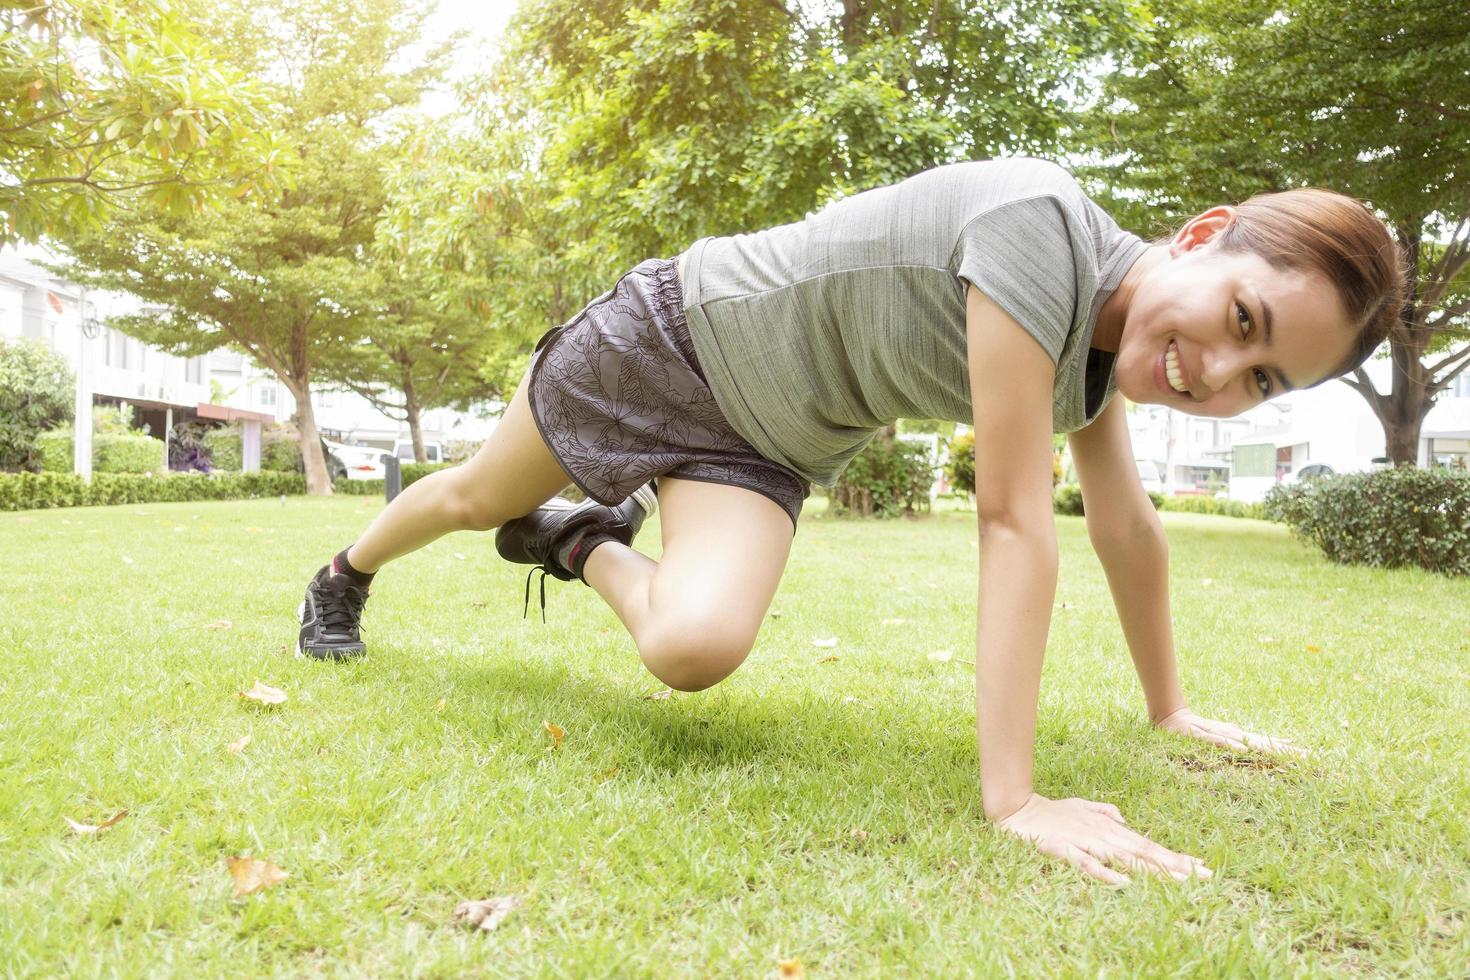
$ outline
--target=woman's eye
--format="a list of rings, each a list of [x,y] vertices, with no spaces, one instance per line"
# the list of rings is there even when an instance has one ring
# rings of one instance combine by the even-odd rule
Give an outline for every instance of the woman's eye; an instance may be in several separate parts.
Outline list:
[[[1245,328],[1242,333],[1243,338],[1249,335],[1250,329],[1250,318],[1249,311],[1240,304],[1236,302],[1237,315],[1238,321]]]
[[[1271,390],[1271,386],[1269,376],[1258,369],[1253,369],[1258,380],[1258,384],[1263,398],[1269,397]]]

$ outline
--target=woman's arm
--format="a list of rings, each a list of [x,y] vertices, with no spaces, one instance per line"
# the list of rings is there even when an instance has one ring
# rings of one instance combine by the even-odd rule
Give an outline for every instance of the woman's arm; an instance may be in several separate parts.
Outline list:
[[[980,538],[976,644],[976,705],[983,809],[1001,828],[1033,842],[1044,853],[1064,859],[1099,879],[1119,883],[1128,880],[1105,863],[1170,873],[1177,878],[1210,873],[1196,859],[1167,850],[1126,827],[1116,806],[1078,799],[1051,800],[1033,792],[1032,773],[1040,674],[1056,586],[1057,550],[1051,503],[1051,422],[1055,368],[1048,354],[1011,316],[971,285],[967,290],[967,345],[975,426],[976,496]]]
[[[1189,710],[1178,676],[1169,603],[1168,550],[1165,530],[1138,477],[1121,399],[1115,399],[1090,425],[1068,436],[1082,489],[1085,518],[1091,543],[1104,569],[1135,668],[1144,693],[1150,722],[1156,726],[1226,747],[1305,754],[1305,750],[1284,739],[1251,733],[1234,725],[1200,717]]]
[[[1137,475],[1122,398],[1115,398],[1090,425],[1068,436],[1082,491],[1085,519],[1091,543],[1102,564],[1145,697],[1150,719],[1154,724],[1186,705],[1175,660],[1169,604],[1167,539],[1161,522]]]

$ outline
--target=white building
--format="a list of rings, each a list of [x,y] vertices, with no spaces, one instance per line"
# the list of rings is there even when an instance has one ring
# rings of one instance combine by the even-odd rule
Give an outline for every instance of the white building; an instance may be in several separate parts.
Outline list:
[[[1228,494],[1232,499],[1257,500],[1275,483],[1293,479],[1307,465],[1326,465],[1334,472],[1355,472],[1369,469],[1386,454],[1383,427],[1360,394],[1337,380],[1311,390],[1291,392],[1232,419],[1207,419],[1153,405],[1134,405],[1128,419],[1136,459],[1156,465],[1167,493],[1210,493],[1222,482],[1228,482]],[[1470,459],[1470,375],[1467,371],[1441,396],[1421,429],[1418,465],[1465,465]],[[1363,367],[1380,391],[1388,391],[1392,368],[1391,361],[1370,359]]]
[[[247,422],[286,421],[296,412],[294,397],[272,375],[241,354],[225,350],[190,358],[176,357],[101,325],[107,318],[145,308],[135,296],[83,288],[58,277],[29,260],[52,261],[50,253],[29,246],[22,251],[0,249],[0,337],[39,339],[64,356],[78,378],[78,409],[86,404],[127,402],[134,407],[134,419],[151,434],[161,439],[172,424],[191,417],[242,419]],[[313,399],[318,424],[328,438],[387,449],[410,438],[407,424],[391,419],[351,392],[313,388]],[[498,419],[436,408],[423,415],[423,439],[434,442],[453,440],[483,441]],[[80,425],[76,437],[78,470],[90,473],[90,425]]]

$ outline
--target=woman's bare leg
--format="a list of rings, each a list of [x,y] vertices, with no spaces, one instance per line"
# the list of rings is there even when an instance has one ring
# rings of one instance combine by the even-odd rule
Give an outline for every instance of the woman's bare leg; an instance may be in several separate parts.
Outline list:
[[[608,603],[632,635],[641,658],[650,671],[673,688],[694,691],[712,686],[739,666],[751,650],[787,562],[793,538],[792,523],[784,510],[768,497],[742,487],[659,476],[658,491],[664,552],[658,562],[617,542],[602,543],[587,557],[584,578]]]
[[[376,518],[349,550],[348,561],[357,570],[373,574],[386,562],[413,551],[454,530],[489,530],[535,509],[572,482],[548,448],[531,415],[527,398],[529,370],[518,386],[497,427],[472,458],[461,465],[432,473],[405,488]]]

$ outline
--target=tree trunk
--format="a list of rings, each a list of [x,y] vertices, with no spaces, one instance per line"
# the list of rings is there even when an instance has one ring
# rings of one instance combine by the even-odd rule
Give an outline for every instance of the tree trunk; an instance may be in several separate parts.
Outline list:
[[[409,427],[415,462],[423,465],[428,462],[423,444],[421,424],[421,404],[413,381],[412,358],[408,357],[404,365],[401,377],[401,385],[404,398],[405,417]]]
[[[421,465],[428,462],[423,442],[419,408],[416,402],[410,398],[406,406],[407,422],[409,426],[415,461]]]
[[[326,465],[308,385],[302,385],[300,391],[293,385],[290,390],[296,402],[302,454],[308,495],[332,495],[333,489]]]

